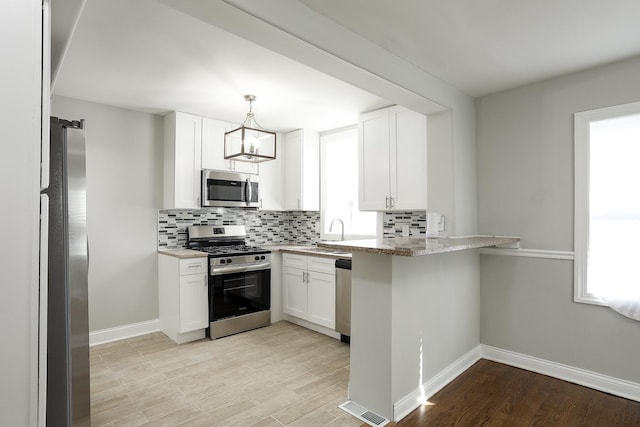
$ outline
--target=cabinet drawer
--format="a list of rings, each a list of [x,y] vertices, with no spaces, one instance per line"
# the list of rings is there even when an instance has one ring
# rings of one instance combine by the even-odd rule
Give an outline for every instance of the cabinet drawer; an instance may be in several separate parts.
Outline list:
[[[318,257],[309,256],[307,259],[307,270],[311,271],[330,274],[333,275],[335,274],[335,259],[331,258],[322,257]]]
[[[185,259],[180,259],[179,272],[180,275],[199,274],[207,274],[207,265],[208,265],[206,256],[201,258]]]
[[[306,270],[307,268],[307,256],[303,255],[294,254],[288,253],[283,253],[283,267],[289,267],[296,268]]]

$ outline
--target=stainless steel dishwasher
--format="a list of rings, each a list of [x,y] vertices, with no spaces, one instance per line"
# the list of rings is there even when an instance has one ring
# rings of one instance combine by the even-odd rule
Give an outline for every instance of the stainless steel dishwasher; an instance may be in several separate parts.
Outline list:
[[[351,273],[352,263],[351,259],[337,259],[335,263],[336,273],[336,296],[335,300],[336,308],[336,315],[335,330],[341,334],[341,342],[350,343],[351,309]]]

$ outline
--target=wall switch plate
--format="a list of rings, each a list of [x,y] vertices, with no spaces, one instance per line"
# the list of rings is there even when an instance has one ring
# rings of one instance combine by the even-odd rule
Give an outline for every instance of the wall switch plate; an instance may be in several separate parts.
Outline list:
[[[410,235],[410,228],[408,224],[403,224],[402,227],[402,236],[405,237],[409,237]]]

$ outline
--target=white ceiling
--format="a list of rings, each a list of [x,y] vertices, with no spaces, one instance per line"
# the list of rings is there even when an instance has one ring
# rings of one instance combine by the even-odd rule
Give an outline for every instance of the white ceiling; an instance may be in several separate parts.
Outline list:
[[[141,111],[163,114],[172,110],[187,112],[237,123],[244,121],[249,106],[242,95],[253,94],[257,96],[253,109],[259,124],[268,129],[284,131],[305,127],[321,131],[355,124],[359,112],[387,106],[390,102],[273,52],[151,0],[87,0],[54,86],[54,94]]]
[[[503,0],[405,0],[399,1],[377,0],[298,0],[314,10],[372,42],[469,94],[476,97],[569,73],[633,56],[640,55],[640,0],[547,0],[525,1]]]
[[[249,93],[259,96],[254,108],[258,122],[266,128],[283,131],[303,127],[326,130],[354,123],[358,113],[387,105],[392,103],[246,40],[154,0],[87,0],[61,66],[54,89],[54,94],[137,110],[158,113],[176,110],[237,122],[242,121],[248,108],[242,96]],[[393,2],[386,0],[273,0],[272,7],[299,5],[330,20],[472,96],[479,96],[568,73],[640,54],[640,31],[637,22],[640,12],[640,0],[543,0],[532,2],[505,0],[407,0]],[[181,0],[188,5],[204,1],[223,6],[223,0]],[[251,12],[252,1],[239,1]],[[228,0],[225,7],[237,2]]]

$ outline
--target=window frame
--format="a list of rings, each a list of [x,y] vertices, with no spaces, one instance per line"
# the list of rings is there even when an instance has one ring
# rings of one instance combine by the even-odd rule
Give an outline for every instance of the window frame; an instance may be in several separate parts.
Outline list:
[[[589,233],[589,203],[590,151],[590,122],[640,114],[640,101],[626,104],[579,112],[574,114],[574,171],[575,175],[574,192],[574,302],[606,306],[602,299],[592,293],[588,292],[587,273]]]
[[[331,221],[325,213],[325,207],[327,203],[326,198],[326,186],[324,185],[325,179],[324,175],[326,172],[325,166],[326,152],[326,142],[330,142],[333,138],[340,138],[339,135],[346,132],[355,132],[357,137],[357,124],[347,126],[327,131],[320,133],[320,217],[320,240],[339,240],[341,233],[339,229],[334,232],[325,232],[325,226],[327,221]],[[376,228],[373,234],[360,234],[344,233],[344,240],[352,240],[376,238],[378,228],[378,219],[376,219]],[[358,167],[357,161],[355,166]]]

